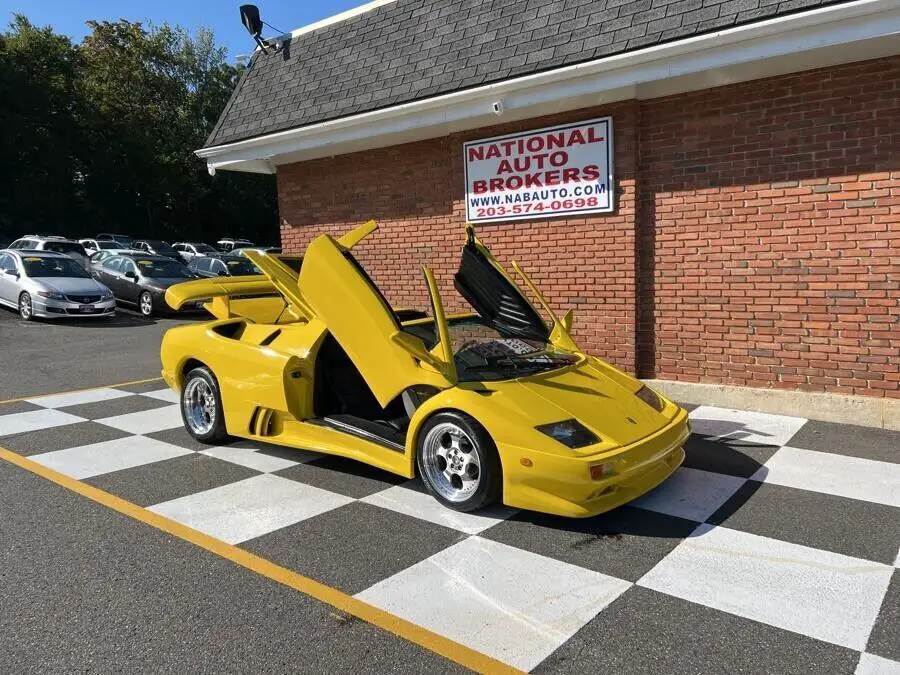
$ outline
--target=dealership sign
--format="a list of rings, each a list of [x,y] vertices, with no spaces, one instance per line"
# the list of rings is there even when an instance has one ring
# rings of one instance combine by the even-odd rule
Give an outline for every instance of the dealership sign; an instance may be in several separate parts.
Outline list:
[[[612,185],[612,121],[610,116],[579,123],[472,141],[464,144],[464,158],[466,189],[466,215],[469,222],[503,221],[613,211]]]

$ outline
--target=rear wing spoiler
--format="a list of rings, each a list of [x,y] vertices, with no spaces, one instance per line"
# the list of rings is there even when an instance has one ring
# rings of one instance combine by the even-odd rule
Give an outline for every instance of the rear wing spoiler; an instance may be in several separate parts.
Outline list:
[[[188,303],[202,301],[206,309],[217,318],[226,319],[241,314],[232,311],[231,301],[271,296],[281,297],[280,293],[274,284],[265,277],[254,275],[250,276],[218,277],[200,279],[176,284],[168,288],[165,295],[166,303],[176,311]]]

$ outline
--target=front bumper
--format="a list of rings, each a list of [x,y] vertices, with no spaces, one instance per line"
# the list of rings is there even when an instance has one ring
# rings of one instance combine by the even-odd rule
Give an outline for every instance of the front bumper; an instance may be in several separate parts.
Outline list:
[[[671,475],[681,464],[685,457],[683,445],[690,433],[687,411],[679,408],[679,412],[667,426],[638,442],[611,451],[583,457],[542,454],[516,447],[500,447],[501,455],[504,459],[504,503],[509,506],[569,517],[589,517],[603,513],[633,500],[654,488]],[[613,473],[606,478],[595,480],[591,478],[591,467],[600,464],[611,464]],[[521,458],[531,459],[531,466],[523,466]]]
[[[86,303],[69,300],[60,300],[32,295],[32,301],[33,315],[40,318],[53,319],[80,318],[96,318],[109,317],[115,315],[116,305],[115,299]]]

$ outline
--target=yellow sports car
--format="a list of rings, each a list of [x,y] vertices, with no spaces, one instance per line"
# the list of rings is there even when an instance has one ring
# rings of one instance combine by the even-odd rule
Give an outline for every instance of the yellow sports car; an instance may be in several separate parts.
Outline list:
[[[581,352],[570,335],[571,312],[560,319],[518,265],[511,263],[524,285],[521,289],[468,228],[454,287],[472,311],[446,316],[432,271],[423,269],[431,301],[430,312],[393,309],[354,257],[350,249],[377,227],[373,220],[339,238],[321,235],[308,246],[298,273],[273,256],[251,250],[245,252],[265,276],[209,278],[169,287],[165,299],[175,310],[189,302],[203,301],[216,320],[170,329],[162,339],[162,377],[180,396],[185,427],[196,440],[214,443],[233,436],[349,457],[412,479],[417,473],[430,493],[444,505],[464,512],[501,502],[510,506],[577,518],[599,514],[636,498],[666,479],[684,460],[682,445],[689,433],[687,412],[604,361]]]

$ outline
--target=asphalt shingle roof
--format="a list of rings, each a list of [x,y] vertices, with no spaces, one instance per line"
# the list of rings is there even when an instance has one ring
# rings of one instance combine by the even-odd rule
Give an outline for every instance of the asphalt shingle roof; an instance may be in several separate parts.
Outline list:
[[[255,55],[206,143],[207,147],[299,127],[631,51],[674,40],[840,2],[847,0],[398,0],[349,19],[294,37],[281,54]]]

